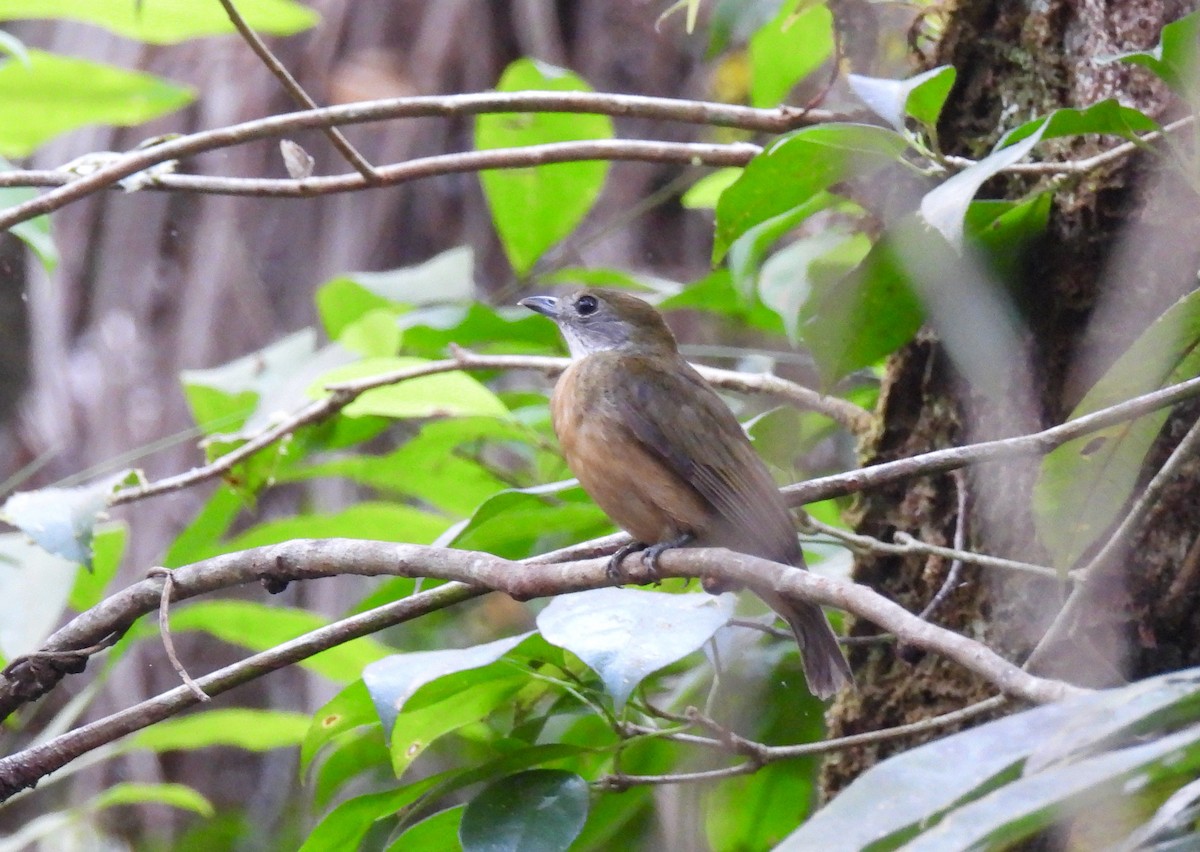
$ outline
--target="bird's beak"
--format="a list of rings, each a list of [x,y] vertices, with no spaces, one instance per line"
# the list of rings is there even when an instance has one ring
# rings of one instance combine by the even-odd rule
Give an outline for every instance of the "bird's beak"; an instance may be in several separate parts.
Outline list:
[[[559,312],[558,301],[556,298],[548,296],[532,296],[520,300],[518,304],[540,314],[552,319],[556,319]]]

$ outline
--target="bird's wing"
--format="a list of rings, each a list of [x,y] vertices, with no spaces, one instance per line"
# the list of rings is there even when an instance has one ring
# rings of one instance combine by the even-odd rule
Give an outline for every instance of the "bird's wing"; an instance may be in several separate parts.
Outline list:
[[[736,417],[710,386],[681,358],[667,370],[659,359],[628,357],[622,381],[606,389],[609,400],[620,409],[620,419],[642,446],[662,461],[667,468],[691,485],[713,508],[721,523],[714,533],[715,543],[778,561],[794,561],[799,555],[794,525],[773,479],[751,445]]]

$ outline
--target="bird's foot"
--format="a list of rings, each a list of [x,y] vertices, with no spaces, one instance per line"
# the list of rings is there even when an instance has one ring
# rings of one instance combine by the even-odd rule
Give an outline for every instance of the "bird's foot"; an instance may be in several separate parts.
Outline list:
[[[649,574],[656,586],[660,584],[661,580],[658,562],[661,555],[668,550],[688,545],[695,539],[691,533],[684,533],[673,539],[645,547],[643,558]]]
[[[623,574],[621,567],[621,563],[624,558],[630,554],[642,551],[647,549],[649,545],[637,541],[633,541],[621,547],[611,556],[606,568],[606,575],[611,579],[621,579]]]

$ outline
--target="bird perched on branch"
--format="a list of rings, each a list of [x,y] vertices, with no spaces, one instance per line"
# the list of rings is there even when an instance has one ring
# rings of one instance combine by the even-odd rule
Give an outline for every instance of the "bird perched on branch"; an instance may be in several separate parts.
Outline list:
[[[678,352],[676,340],[657,309],[639,298],[618,290],[588,287],[562,299],[538,295],[521,300],[520,304],[555,321],[574,360],[558,381],[551,400],[552,420],[568,465],[600,508],[635,539],[610,561],[610,573],[618,574],[622,557],[643,549],[646,566],[653,572],[664,550],[687,545],[722,547],[798,567],[804,564],[791,516],[771,476],[730,409]],[[825,699],[853,680],[829,623],[818,606],[764,594],[764,600],[788,622],[801,649],[809,690]]]

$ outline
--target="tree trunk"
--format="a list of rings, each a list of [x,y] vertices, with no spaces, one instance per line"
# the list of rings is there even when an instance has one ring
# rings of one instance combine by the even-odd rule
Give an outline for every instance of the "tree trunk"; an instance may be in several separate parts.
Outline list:
[[[1135,159],[1062,186],[1055,194],[1047,235],[1021,258],[1022,280],[1009,295],[1008,314],[1019,318],[1006,345],[978,354],[948,343],[956,330],[931,310],[928,329],[889,361],[879,405],[880,427],[862,449],[863,464],[873,464],[938,448],[1041,429],[1063,420],[1088,388],[1147,325],[1181,295],[1193,288],[1200,251],[1193,234],[1180,234],[1180,223],[1195,222],[1196,198],[1179,182],[1154,173],[1149,160]],[[1163,86],[1132,65],[1098,62],[1098,56],[1154,46],[1162,26],[1189,11],[1180,4],[1054,2],[1044,7],[976,1],[953,10],[930,65],[952,64],[959,74],[938,131],[946,152],[981,158],[1005,130],[1058,107],[1084,107],[1111,97],[1163,121],[1171,116],[1171,101]],[[1193,464],[1135,536],[1126,564],[1092,592],[1070,637],[1039,655],[1039,669],[1083,684],[1107,684],[1197,662],[1195,540],[1200,479]],[[1046,564],[1048,558],[1033,534],[1031,492],[1038,459],[978,467],[963,476],[926,477],[864,495],[857,508],[858,530],[888,540],[898,531],[950,546],[961,523],[973,550]],[[860,690],[838,702],[830,716],[833,737],[882,728],[939,714],[983,698],[993,689],[941,659],[913,659],[904,650],[878,644],[855,651]],[[983,641],[1015,660],[1024,660],[1055,618],[1067,595],[1060,583],[965,567],[961,584],[932,618]],[[950,565],[939,557],[868,556],[858,559],[854,575],[917,612],[939,591]],[[909,739],[841,753],[826,764],[822,790],[831,796],[875,761],[915,744]],[[1081,159],[1112,144],[1112,139],[1077,137],[1070,142],[1042,143],[1055,159]],[[1152,473],[1195,417],[1195,408],[1174,415],[1146,465]],[[1020,199],[1036,187],[1027,179],[989,183],[981,197]],[[963,287],[967,282],[936,282],[945,288]],[[860,623],[854,633],[869,634],[873,628]],[[984,314],[984,324],[1004,319]]]

